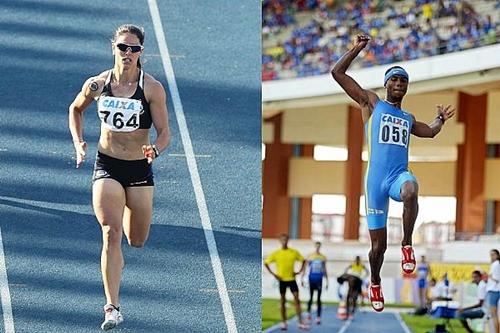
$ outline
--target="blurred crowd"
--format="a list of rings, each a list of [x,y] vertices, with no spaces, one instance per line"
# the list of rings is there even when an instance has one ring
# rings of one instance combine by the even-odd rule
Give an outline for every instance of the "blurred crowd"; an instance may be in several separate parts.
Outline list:
[[[368,67],[458,51],[496,43],[500,34],[500,25],[496,24],[500,11],[500,0],[468,2],[463,0],[421,0],[411,1],[377,0],[342,1],[330,0],[263,0],[263,26],[262,31],[264,44],[262,63],[262,80],[270,80],[309,76],[327,73],[333,65],[350,46],[354,36],[359,33],[371,35],[371,40],[368,46],[358,59],[353,63],[353,67]],[[485,13],[475,9],[484,3],[493,9]]]

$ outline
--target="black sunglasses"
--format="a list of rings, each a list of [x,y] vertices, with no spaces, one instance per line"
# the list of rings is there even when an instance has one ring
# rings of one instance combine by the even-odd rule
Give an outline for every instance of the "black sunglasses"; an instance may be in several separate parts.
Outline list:
[[[143,48],[143,46],[141,45],[129,45],[122,43],[118,43],[120,44],[116,44],[117,48],[121,51],[123,52],[127,52],[129,50],[133,53],[135,53],[140,52]]]

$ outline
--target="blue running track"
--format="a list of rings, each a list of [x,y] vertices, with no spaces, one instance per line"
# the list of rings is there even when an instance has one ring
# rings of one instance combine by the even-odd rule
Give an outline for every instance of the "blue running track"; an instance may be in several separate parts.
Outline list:
[[[322,314],[322,320],[320,325],[315,324],[315,315],[312,319],[309,332],[348,333],[411,333],[405,324],[400,323],[398,314],[386,310],[381,313],[377,313],[371,310],[358,310],[354,318],[350,320],[341,320],[336,317],[337,307],[326,307]],[[298,329],[298,323],[296,317],[288,321],[288,330],[285,332],[296,333],[306,331]],[[280,327],[277,325],[266,330],[265,333],[281,332]]]

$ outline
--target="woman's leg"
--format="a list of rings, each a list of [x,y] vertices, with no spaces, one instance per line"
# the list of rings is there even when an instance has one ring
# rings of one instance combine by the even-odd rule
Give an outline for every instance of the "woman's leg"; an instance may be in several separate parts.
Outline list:
[[[153,198],[154,186],[142,186],[140,187],[130,187],[126,188],[126,204],[123,216],[123,228],[129,244],[134,247],[142,247],[147,240],[149,233],[151,223],[153,207]]]
[[[121,249],[122,227],[123,214],[125,203],[125,192],[121,184],[111,178],[99,179],[94,182],[93,189],[93,208],[102,230],[103,244],[101,256],[101,269],[104,288],[107,303],[119,307],[119,291],[122,268],[124,263]]]

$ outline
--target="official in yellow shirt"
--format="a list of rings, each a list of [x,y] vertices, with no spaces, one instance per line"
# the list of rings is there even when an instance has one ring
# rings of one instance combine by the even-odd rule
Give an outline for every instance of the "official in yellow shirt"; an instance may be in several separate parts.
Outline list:
[[[286,290],[289,288],[293,295],[294,299],[295,307],[299,323],[299,329],[307,330],[310,327],[304,323],[301,316],[301,311],[298,286],[295,280],[295,276],[303,271],[305,264],[305,259],[297,250],[288,247],[289,236],[285,234],[280,235],[281,249],[274,251],[265,259],[264,264],[267,270],[279,281],[281,315],[282,319],[281,330],[287,330],[286,315]],[[301,266],[298,272],[294,271],[295,262],[299,262]],[[273,271],[269,265],[274,263],[276,267],[276,272]]]

